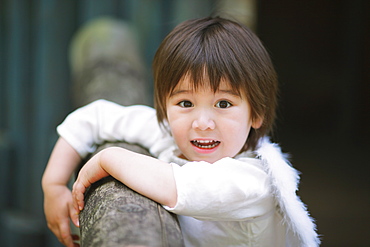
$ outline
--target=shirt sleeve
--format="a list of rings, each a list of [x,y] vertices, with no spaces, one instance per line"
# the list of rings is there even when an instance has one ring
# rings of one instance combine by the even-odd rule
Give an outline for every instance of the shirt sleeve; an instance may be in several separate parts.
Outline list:
[[[176,164],[172,164],[178,194],[177,203],[174,208],[164,207],[171,212],[181,215],[190,216],[202,220],[246,220],[265,215],[270,212],[274,207],[274,202],[270,191],[269,180],[267,175],[258,165],[250,164],[230,158],[224,158],[212,164],[205,162],[190,162],[180,167]],[[259,162],[259,160],[251,159]]]
[[[138,105],[125,107],[105,100],[98,100],[73,112],[64,120],[62,124],[57,127],[58,134],[66,140],[79,154],[83,158],[88,154],[93,152],[99,144],[109,141],[124,141],[138,144],[146,148],[154,155],[160,152],[161,146],[156,145],[159,139],[163,139],[164,135],[156,119],[156,113],[154,109],[146,106],[142,106]]]

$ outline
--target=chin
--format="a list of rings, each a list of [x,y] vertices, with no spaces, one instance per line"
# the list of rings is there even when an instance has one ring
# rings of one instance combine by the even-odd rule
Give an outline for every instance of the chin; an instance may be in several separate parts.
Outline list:
[[[193,161],[202,161],[210,163],[214,163],[219,160],[223,158],[215,158],[205,157],[203,158],[198,158],[195,160]]]

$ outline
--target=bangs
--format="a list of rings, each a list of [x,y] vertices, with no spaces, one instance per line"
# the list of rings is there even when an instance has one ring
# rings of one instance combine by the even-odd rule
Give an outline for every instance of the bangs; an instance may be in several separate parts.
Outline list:
[[[225,31],[223,26],[219,23],[213,23],[211,26],[205,23],[205,27],[195,35],[191,37],[191,42],[184,38],[177,46],[175,50],[168,59],[168,63],[180,65],[175,68],[168,68],[167,72],[173,74],[165,78],[171,78],[171,82],[167,84],[168,88],[163,90],[171,93],[178,83],[186,77],[190,78],[190,82],[195,90],[200,87],[209,86],[215,93],[218,89],[220,84],[223,80],[229,83],[234,93],[240,95],[240,91],[244,91],[246,82],[249,77],[242,65],[246,62],[238,58],[242,52],[236,53],[244,48],[238,46],[244,43],[239,41],[232,39],[233,34]],[[186,30],[181,30],[185,32]]]
[[[211,76],[213,71],[209,72],[204,68],[200,69],[191,69],[183,74],[181,78],[177,83],[167,85],[172,87],[167,89],[169,93],[168,96],[172,95],[173,92],[179,83],[186,79],[189,81],[191,89],[195,91],[201,88],[210,88],[215,94],[219,90],[221,82],[226,82],[231,88],[231,93],[241,97],[240,85],[236,85],[235,83],[231,83],[229,79],[223,75]]]

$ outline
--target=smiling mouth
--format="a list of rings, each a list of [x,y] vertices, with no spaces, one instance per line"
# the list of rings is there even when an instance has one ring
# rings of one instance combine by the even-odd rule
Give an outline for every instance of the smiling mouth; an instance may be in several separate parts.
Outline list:
[[[212,140],[192,140],[191,143],[195,146],[199,148],[206,149],[210,149],[214,148],[220,144],[220,141]]]

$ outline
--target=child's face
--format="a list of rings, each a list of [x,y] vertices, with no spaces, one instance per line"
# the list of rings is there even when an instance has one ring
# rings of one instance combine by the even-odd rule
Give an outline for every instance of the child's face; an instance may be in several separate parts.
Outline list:
[[[167,98],[167,116],[172,135],[182,154],[181,156],[191,161],[205,161],[212,163],[224,157],[233,157],[238,154],[244,145],[248,136],[251,127],[259,128],[259,123],[253,124],[250,117],[250,105],[245,97],[234,94],[231,87],[228,82],[222,81],[218,90],[214,93],[210,86],[200,87],[195,92],[187,76],[176,87],[171,95]]]

